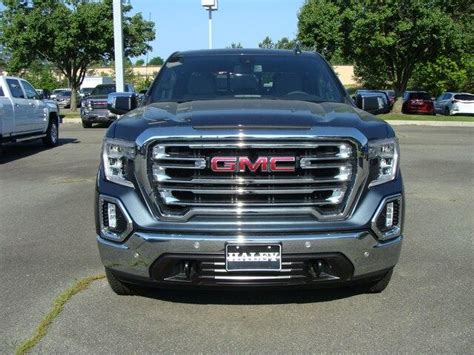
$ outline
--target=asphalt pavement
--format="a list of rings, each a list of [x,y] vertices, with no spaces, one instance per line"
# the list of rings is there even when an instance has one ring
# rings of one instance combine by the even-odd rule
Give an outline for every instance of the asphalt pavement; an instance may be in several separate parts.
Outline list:
[[[474,346],[472,331],[474,321],[473,292],[474,170],[474,128],[396,126],[402,153],[401,163],[406,189],[406,210],[405,239],[400,260],[389,287],[381,294],[363,294],[348,290],[300,290],[245,292],[157,291],[131,297],[115,296],[104,280],[93,282],[89,289],[72,297],[32,353],[151,353],[155,352],[194,353],[346,352],[471,353]],[[94,183],[104,128],[83,129],[79,124],[63,124],[61,128],[61,146],[47,150],[38,142],[7,145],[0,163],[0,286],[1,302],[0,353],[11,353],[22,340],[30,336],[57,296],[76,280],[103,272],[96,247],[93,214]]]

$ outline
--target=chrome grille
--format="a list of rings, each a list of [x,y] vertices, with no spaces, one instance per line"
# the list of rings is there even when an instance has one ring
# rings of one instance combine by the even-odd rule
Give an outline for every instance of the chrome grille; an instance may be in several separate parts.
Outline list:
[[[237,214],[253,213],[282,214],[309,213],[321,219],[346,216],[348,206],[353,199],[355,182],[358,173],[357,148],[351,141],[345,140],[334,141],[300,142],[269,142],[261,141],[248,143],[207,141],[203,142],[161,142],[150,145],[148,153],[148,176],[156,204],[161,214],[170,217],[180,217],[198,214]],[[215,172],[210,169],[210,160],[216,156],[237,157],[246,156],[253,162],[259,157],[277,157],[288,156],[295,157],[295,172],[275,172],[271,171]]]

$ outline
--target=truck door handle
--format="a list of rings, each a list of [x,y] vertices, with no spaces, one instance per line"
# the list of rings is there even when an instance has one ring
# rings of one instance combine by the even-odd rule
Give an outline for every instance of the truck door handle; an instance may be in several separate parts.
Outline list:
[[[19,108],[21,106],[17,103],[16,102],[15,107]]]
[[[33,103],[29,103],[30,106],[34,108],[35,106],[35,104]]]

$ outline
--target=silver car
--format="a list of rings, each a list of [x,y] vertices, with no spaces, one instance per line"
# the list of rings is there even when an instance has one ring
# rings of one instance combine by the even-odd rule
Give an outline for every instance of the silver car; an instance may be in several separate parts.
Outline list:
[[[469,93],[462,93],[446,92],[441,95],[435,100],[435,109],[437,113],[451,116],[454,115],[474,115],[474,95]]]

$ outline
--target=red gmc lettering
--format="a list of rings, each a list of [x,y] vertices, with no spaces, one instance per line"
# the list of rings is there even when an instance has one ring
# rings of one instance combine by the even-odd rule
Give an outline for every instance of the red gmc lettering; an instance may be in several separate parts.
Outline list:
[[[288,165],[284,166],[278,166],[279,163],[295,163],[295,157],[259,157],[253,162],[246,156],[242,156],[240,157],[213,157],[211,160],[211,170],[215,172],[242,172],[249,171],[253,172],[260,171],[291,172],[295,172],[295,166]]]
[[[252,163],[248,157],[240,157],[239,160],[239,170],[240,172],[244,172],[246,170],[246,166],[251,172],[255,172],[260,168],[261,171],[267,171],[268,169],[268,158],[266,157],[260,157],[254,162],[256,163]]]
[[[271,158],[270,159],[270,170],[276,172],[294,172],[295,170],[295,166],[280,166],[276,165],[280,162],[295,162],[295,157],[273,157]]]
[[[237,157],[213,157],[211,160],[211,170],[215,172],[234,172],[236,169],[237,163],[236,165]],[[218,163],[223,163],[221,164]]]

